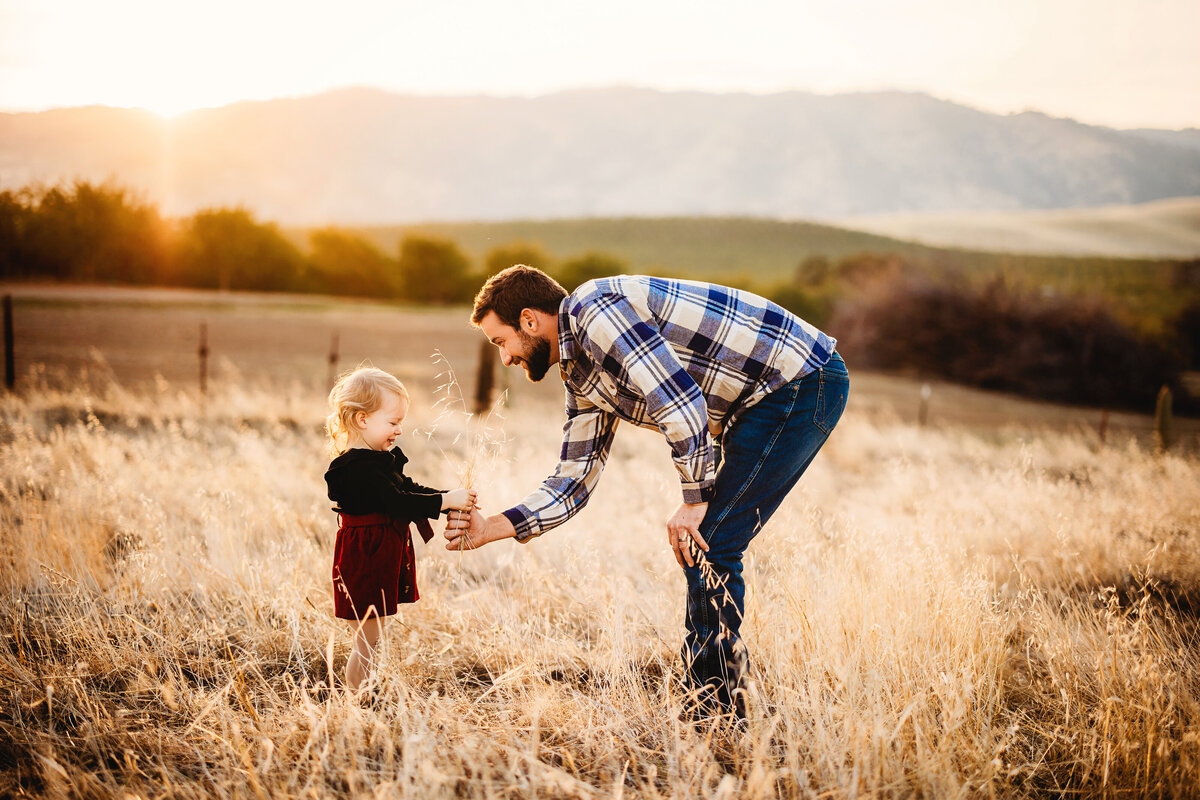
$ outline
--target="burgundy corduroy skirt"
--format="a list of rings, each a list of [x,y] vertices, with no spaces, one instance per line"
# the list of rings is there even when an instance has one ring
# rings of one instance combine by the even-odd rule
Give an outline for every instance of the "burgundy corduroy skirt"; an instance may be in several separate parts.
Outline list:
[[[355,515],[339,514],[340,526],[336,537],[332,574],[336,617],[349,620],[362,620],[370,614],[382,617],[395,614],[399,603],[412,603],[419,599],[416,583],[414,549],[408,523],[395,521],[383,514]]]

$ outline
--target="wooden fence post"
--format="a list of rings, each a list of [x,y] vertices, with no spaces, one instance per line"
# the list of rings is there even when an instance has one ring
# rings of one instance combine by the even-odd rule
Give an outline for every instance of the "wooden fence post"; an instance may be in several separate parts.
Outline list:
[[[3,299],[3,327],[5,362],[5,387],[11,392],[15,386],[15,369],[13,319],[13,299],[10,294],[6,294]]]
[[[332,387],[337,378],[337,374],[339,335],[335,330],[332,335],[331,346],[328,356],[328,385]]]
[[[1157,397],[1155,420],[1155,436],[1157,445],[1160,451],[1164,451],[1170,447],[1172,439],[1172,393],[1168,386],[1163,385]]]
[[[476,376],[476,388],[474,408],[474,413],[479,416],[486,415],[491,407],[495,381],[495,363],[496,359],[494,346],[491,342],[484,340],[481,345]]]
[[[200,341],[198,353],[199,357],[199,384],[201,393],[205,395],[207,388],[207,359],[209,354],[209,350],[207,342],[207,324],[203,321],[200,325]]]
[[[1102,409],[1098,431],[1099,444],[1104,445],[1106,442],[1106,438],[1109,421],[1110,411],[1106,408]]]
[[[918,422],[920,427],[925,427],[928,421],[929,406],[932,390],[929,383],[924,383],[921,388],[920,393],[920,402],[918,416]]]

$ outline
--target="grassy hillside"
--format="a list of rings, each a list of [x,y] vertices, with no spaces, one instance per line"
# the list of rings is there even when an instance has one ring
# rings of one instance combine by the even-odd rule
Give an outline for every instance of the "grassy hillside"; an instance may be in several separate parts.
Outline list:
[[[404,237],[415,234],[452,239],[479,264],[490,249],[516,241],[538,242],[556,259],[572,258],[588,251],[604,251],[625,260],[631,271],[664,273],[697,278],[735,280],[761,287],[793,279],[798,265],[810,257],[824,257],[833,261],[865,252],[894,254],[913,264],[984,280],[1002,272],[1014,279],[1057,292],[1102,294],[1116,300],[1136,318],[1160,319],[1176,312],[1194,285],[1196,269],[1179,260],[1098,256],[1080,257],[993,252],[928,246],[860,231],[809,222],[742,218],[606,218],[542,221],[442,223],[350,229],[393,255]],[[292,231],[297,242],[306,242],[306,230]]]
[[[916,257],[929,248],[867,233],[812,223],[741,218],[674,217],[670,218],[596,218],[567,220],[470,223],[446,223],[354,229],[388,252],[394,252],[403,236],[416,233],[452,239],[475,259],[481,259],[491,248],[514,241],[538,242],[556,258],[570,258],[588,251],[604,251],[624,259],[637,271],[660,271],[700,277],[741,274],[759,279],[789,276],[801,260],[812,255],[835,257],[866,251],[889,251]]]
[[[1200,197],[1187,197],[1135,205],[1034,211],[972,212],[875,215],[843,218],[839,223],[853,229],[937,246],[1008,252],[1089,256],[1200,258]]]

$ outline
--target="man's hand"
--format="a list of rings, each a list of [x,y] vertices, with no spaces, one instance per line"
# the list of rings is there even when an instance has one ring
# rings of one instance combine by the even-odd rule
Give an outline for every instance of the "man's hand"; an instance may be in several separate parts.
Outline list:
[[[473,508],[468,511],[458,510],[449,511],[444,535],[448,542],[446,546],[448,550],[468,550],[477,548],[496,540],[513,537],[516,532],[511,523],[503,514],[485,518],[477,508]]]
[[[706,553],[710,549],[698,530],[705,516],[708,507],[707,503],[692,504],[682,503],[667,522],[669,543],[681,568],[685,566],[695,566],[691,547],[693,543]]]
[[[485,522],[483,515],[476,508],[472,508],[468,511],[453,509],[449,511],[444,535],[448,541],[447,550],[467,550],[480,546]]]

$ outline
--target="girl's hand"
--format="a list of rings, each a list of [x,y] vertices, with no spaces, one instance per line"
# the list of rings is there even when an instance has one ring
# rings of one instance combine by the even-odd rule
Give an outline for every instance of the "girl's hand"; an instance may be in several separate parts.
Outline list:
[[[452,509],[469,510],[476,506],[476,491],[466,488],[459,488],[443,493],[442,510]]]

